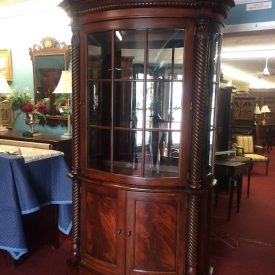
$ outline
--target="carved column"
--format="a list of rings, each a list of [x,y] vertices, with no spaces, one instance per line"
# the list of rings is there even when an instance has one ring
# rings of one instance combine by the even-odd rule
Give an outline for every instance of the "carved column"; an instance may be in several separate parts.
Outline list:
[[[207,110],[207,66],[209,42],[209,36],[208,32],[209,20],[204,18],[198,20],[196,37],[197,43],[195,54],[194,90],[192,110],[193,127],[192,134],[192,145],[191,167],[189,183],[190,194],[188,202],[189,209],[188,224],[188,238],[186,270],[186,274],[191,275],[199,275],[198,265],[199,263],[199,253],[198,251],[199,235],[200,205],[200,197],[199,192],[202,188],[203,168],[203,140],[205,128],[205,118]]]
[[[72,39],[72,122],[73,126],[72,131],[72,174],[71,172],[72,178],[72,249],[71,260],[73,265],[77,265],[79,257],[80,227],[80,188],[79,181],[75,178],[79,175],[80,169],[80,73],[79,75],[80,67],[80,45],[79,28],[76,24],[77,20],[74,20],[74,26],[72,26],[72,30],[73,34]]]

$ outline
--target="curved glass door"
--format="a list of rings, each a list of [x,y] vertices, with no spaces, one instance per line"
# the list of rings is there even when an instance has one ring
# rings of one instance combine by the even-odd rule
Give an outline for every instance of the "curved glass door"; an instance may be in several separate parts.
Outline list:
[[[87,38],[88,44],[88,108],[87,112],[88,141],[87,163],[89,168],[120,174],[144,177],[179,177],[180,142],[182,133],[182,102],[184,82],[184,41],[185,31],[180,29],[176,30],[162,29],[141,29],[139,30],[117,30],[102,32],[90,33]]]

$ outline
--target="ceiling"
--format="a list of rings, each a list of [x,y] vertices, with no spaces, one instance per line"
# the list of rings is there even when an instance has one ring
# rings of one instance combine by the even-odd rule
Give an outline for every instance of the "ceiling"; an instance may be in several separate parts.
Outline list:
[[[57,7],[58,5],[62,0],[0,0],[0,19],[3,18],[7,18],[15,16],[23,15],[28,14],[39,12],[48,11],[52,9]]]
[[[256,79],[271,82],[275,86],[275,55],[268,58],[268,67],[270,74],[268,77],[262,74],[264,68],[266,64],[266,57],[258,58],[252,53],[253,56],[249,58],[240,58],[238,59],[234,58],[226,59],[222,57],[222,71],[225,82],[231,80],[234,86],[239,90],[248,90],[252,80],[248,77],[253,77]],[[254,50],[271,49],[275,50],[275,30],[270,31],[266,31],[250,32],[238,34],[224,34],[222,52],[249,51],[253,48]],[[0,0],[0,17],[7,17],[7,12],[1,13],[6,8],[15,11],[15,6],[18,6],[17,13],[23,14],[25,6],[28,10],[36,10],[28,7],[33,6],[40,7],[45,6],[56,6],[63,0]],[[228,69],[224,68],[224,66],[232,67],[240,71],[233,73],[232,72],[228,73]],[[244,71],[248,76],[242,74]]]
[[[48,2],[46,3],[54,2],[58,2],[58,3],[62,1],[50,0],[41,0],[43,1],[39,0],[1,0],[0,2],[0,6],[3,6],[12,4],[25,3],[23,2],[28,3],[34,2],[32,3],[39,2],[46,2],[44,3]]]
[[[224,77],[227,80],[232,80],[234,86],[242,90],[248,90],[251,82],[249,79],[249,76],[256,78],[257,79],[273,83],[273,87],[275,88],[275,30],[266,31],[250,32],[239,34],[225,34],[224,37],[222,50],[222,68],[225,66],[229,66],[234,68],[242,72],[245,72],[248,76],[242,76],[241,73],[236,72],[234,75],[226,75],[226,70],[221,69],[224,73]],[[266,64],[267,60],[267,66],[271,75],[263,75],[263,71]],[[233,53],[231,59],[223,58],[224,54],[223,53],[229,53]],[[241,51],[241,57],[237,58],[233,58],[237,56],[236,51]],[[251,56],[247,58],[245,56],[246,53],[251,53]],[[259,52],[262,57],[256,57]],[[268,57],[268,60],[265,58]]]

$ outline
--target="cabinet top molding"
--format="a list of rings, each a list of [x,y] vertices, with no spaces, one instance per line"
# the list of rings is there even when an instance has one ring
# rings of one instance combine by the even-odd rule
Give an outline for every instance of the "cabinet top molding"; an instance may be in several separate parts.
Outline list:
[[[85,15],[90,13],[94,13],[104,11],[123,9],[136,8],[163,8],[161,7],[170,8],[174,8],[203,10],[208,9],[212,10],[215,13],[221,14],[226,19],[229,10],[236,5],[233,0],[186,0],[182,1],[174,0],[129,0],[125,1],[117,0],[64,0],[59,6],[68,12],[69,14],[79,16]]]

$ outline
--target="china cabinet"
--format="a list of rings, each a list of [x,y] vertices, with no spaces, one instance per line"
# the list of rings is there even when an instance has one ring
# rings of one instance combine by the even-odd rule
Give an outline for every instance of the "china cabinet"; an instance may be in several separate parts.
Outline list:
[[[170,274],[211,274],[208,257],[208,241],[210,230],[211,198],[213,182],[213,152],[215,140],[215,128],[216,98],[219,82],[219,56],[222,37],[223,21],[234,2],[230,0],[208,1],[187,0],[183,1],[144,1],[93,0],[79,1],[67,0],[59,4],[72,16],[73,132],[73,166],[71,174],[73,181],[73,216],[71,270],[77,274]]]

